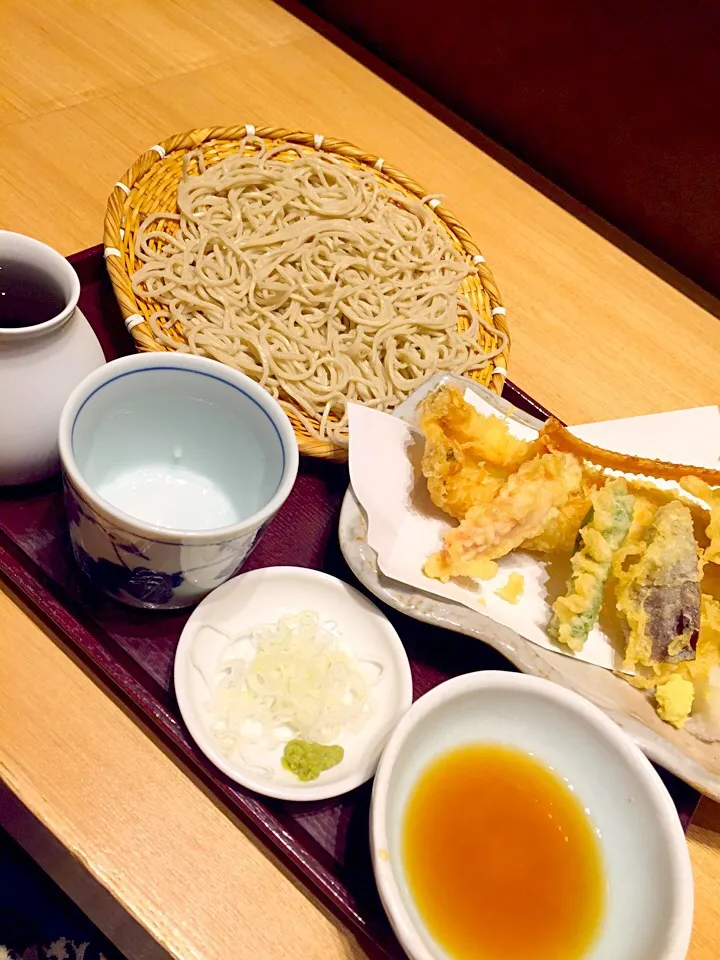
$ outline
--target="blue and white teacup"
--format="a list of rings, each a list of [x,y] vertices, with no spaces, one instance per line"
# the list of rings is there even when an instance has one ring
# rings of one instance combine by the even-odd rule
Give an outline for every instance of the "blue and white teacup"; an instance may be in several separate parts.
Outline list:
[[[298,471],[298,446],[291,424],[278,402],[248,377],[214,360],[173,352],[139,354],[115,360],[86,377],[70,396],[61,415],[59,442],[72,547],[79,566],[95,585],[125,603],[142,608],[175,608],[191,605],[235,574],[291,491]]]

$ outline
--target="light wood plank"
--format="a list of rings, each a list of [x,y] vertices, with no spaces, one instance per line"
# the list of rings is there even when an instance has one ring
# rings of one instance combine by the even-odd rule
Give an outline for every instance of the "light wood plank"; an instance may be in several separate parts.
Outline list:
[[[390,159],[432,190],[446,194],[448,202],[473,232],[494,271],[507,305],[513,342],[510,373],[515,382],[563,418],[575,422],[636,415],[716,402],[717,393],[711,371],[720,368],[720,325],[716,319],[498,164],[316,35],[284,44],[282,57],[269,57],[266,49],[110,95],[0,129],[0,176],[15,181],[3,206],[6,227],[25,230],[68,252],[98,241],[108,190],[141,151],[164,137],[190,127],[236,122],[279,123],[345,137]]]
[[[308,898],[235,819],[224,812],[175,759],[50,637],[24,607],[5,591],[0,592],[0,661],[3,665],[0,704],[0,774],[6,785],[94,877],[120,901],[172,956],[184,958],[262,958],[266,960],[300,960],[362,957],[358,945]]]
[[[571,423],[717,402],[714,372],[720,368],[720,324],[705,312],[268,0],[154,0],[128,0],[109,6],[97,0],[4,0],[0,14],[0,224],[41,237],[66,253],[100,241],[106,195],[138,153],[164,137],[195,126],[238,122],[275,123],[344,137],[386,157],[438,193],[471,229],[495,272],[507,306],[513,338],[510,375],[523,388]],[[357,957],[358,949],[215,804],[7,593],[0,597],[0,770],[17,795],[111,893],[174,954],[185,957]],[[705,801],[688,836],[696,879],[697,910],[691,960],[714,959],[720,918],[720,807]]]
[[[152,81],[177,76],[226,59],[241,57],[260,49],[268,56],[274,48],[303,33],[304,27],[275,6],[208,0],[199,5],[191,0],[157,3],[133,0],[110,4],[97,0],[81,3],[71,0],[29,4],[21,0],[3,0],[0,16],[0,51],[2,55],[2,73],[0,77],[0,125],[29,118],[108,95],[116,91],[141,87]]]

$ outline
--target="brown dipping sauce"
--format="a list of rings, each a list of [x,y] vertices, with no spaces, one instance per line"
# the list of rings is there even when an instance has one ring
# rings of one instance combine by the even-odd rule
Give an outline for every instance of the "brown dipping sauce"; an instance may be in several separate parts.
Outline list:
[[[456,960],[579,960],[585,955],[599,932],[604,911],[605,885],[599,842],[589,818],[566,783],[531,756],[514,748],[491,744],[475,744],[457,748],[436,759],[420,776],[405,810],[402,841],[404,864],[412,898],[431,936]]]

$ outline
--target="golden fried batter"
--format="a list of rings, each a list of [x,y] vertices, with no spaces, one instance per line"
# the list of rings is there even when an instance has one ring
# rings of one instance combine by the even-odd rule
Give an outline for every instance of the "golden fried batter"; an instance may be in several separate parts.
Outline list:
[[[711,487],[707,483],[695,475],[682,478],[680,482],[681,487],[692,495],[707,502],[710,512],[710,519],[705,531],[709,544],[703,555],[703,561],[717,564],[720,563],[720,489]]]
[[[550,516],[545,526],[537,536],[525,540],[521,545],[522,550],[549,554],[560,553],[572,553],[581,527],[590,509],[592,493],[596,488],[594,483],[584,476],[580,489],[571,493],[565,504]]]
[[[512,472],[538,452],[537,444],[517,439],[510,434],[506,421],[498,417],[482,415],[465,400],[460,390],[452,387],[441,387],[427,398],[421,407],[420,424],[426,439],[422,468],[433,503],[450,516],[462,520],[472,507],[490,503]],[[605,481],[599,473],[588,470],[581,489],[571,495],[559,512],[553,514],[545,528],[534,537],[522,544],[523,549],[544,553],[571,552],[579,530],[589,508],[592,492]]]
[[[507,422],[499,417],[483,415],[465,400],[460,390],[454,387],[440,387],[424,401],[421,411],[420,425],[424,432],[429,425],[437,423],[450,440],[455,440],[475,461],[486,461],[495,465],[514,468],[533,454],[533,444],[513,437],[509,432]]]
[[[710,595],[703,593],[701,597],[700,627],[695,659],[672,663],[651,663],[649,671],[639,673],[635,675],[620,674],[629,684],[642,690],[651,691],[661,686],[674,677],[679,677],[691,683],[694,689],[695,703],[703,707],[710,693],[709,680],[712,671],[720,666],[720,603]],[[683,718],[679,703],[674,703],[673,725],[681,726],[693,707],[693,703],[686,698],[685,705],[687,711]]]
[[[545,423],[539,437],[539,442],[548,450],[571,452],[580,458],[596,465],[628,473],[672,480],[680,480],[690,475],[700,478],[708,484],[720,486],[720,470],[682,465],[640,457],[631,456],[603,449],[580,439],[574,435],[556,419],[551,417]]]
[[[460,525],[444,534],[445,546],[443,550],[429,559],[425,566],[426,575],[445,580],[455,576],[474,577],[486,562],[506,555],[527,539],[537,536],[560,511],[567,502],[570,495],[581,488],[583,476],[580,463],[572,454],[548,453],[525,462],[508,479],[493,499],[484,505],[471,507]]]
[[[473,506],[489,502],[499,490],[512,471],[533,455],[534,445],[511,436],[505,421],[495,416],[485,417],[465,401],[460,390],[450,387],[441,387],[426,399],[420,411],[420,425],[426,440],[422,466],[423,474],[427,480],[429,494],[434,504],[451,516],[461,520]]]
[[[617,607],[628,624],[628,636],[624,668],[633,669],[636,664],[648,665],[659,662],[674,662],[694,658],[700,619],[700,577],[698,548],[693,533],[692,517],[687,507],[678,501],[673,501],[658,508],[640,543],[642,550],[636,562],[618,576],[616,595]]]
[[[720,575],[720,471],[688,467],[617,454],[580,441],[556,421],[550,419],[533,444],[513,438],[504,419],[482,416],[456,388],[439,388],[424,402],[419,420],[426,439],[422,468],[433,503],[461,523],[445,535],[445,547],[425,563],[425,574],[445,581],[456,575],[488,580],[498,572],[495,560],[517,548],[546,553],[572,553],[596,491],[606,483],[605,468],[636,474],[627,483],[635,499],[632,520],[625,543],[613,552],[610,594],[628,628],[625,667],[636,666],[636,674],[621,674],[631,685],[656,693],[656,710],[665,721],[680,727],[691,712],[701,714],[710,702],[712,672],[720,670]],[[641,477],[678,479],[683,490],[708,504],[709,513],[677,491],[661,489]]]

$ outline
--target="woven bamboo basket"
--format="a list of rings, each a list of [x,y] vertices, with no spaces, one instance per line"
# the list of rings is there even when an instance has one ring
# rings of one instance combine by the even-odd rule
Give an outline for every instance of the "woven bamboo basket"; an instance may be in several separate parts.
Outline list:
[[[148,215],[161,211],[176,212],[177,189],[182,175],[183,158],[188,151],[201,149],[208,166],[239,150],[242,139],[252,134],[273,145],[284,142],[289,144],[287,159],[292,159],[300,152],[320,151],[331,154],[354,168],[370,168],[384,186],[419,199],[427,197],[427,191],[379,157],[369,154],[342,140],[282,128],[256,127],[248,124],[234,127],[217,127],[192,130],[159,143],[143,153],[116,184],[109,198],[104,227],[105,260],[122,315],[139,351],[163,351],[173,348],[157,342],[147,320],[161,305],[134,294],[131,277],[141,264],[135,255],[135,238],[139,227]],[[466,230],[436,199],[427,201],[437,222],[449,235],[453,244],[471,260],[477,270],[465,279],[463,289],[473,308],[489,326],[489,331],[481,329],[481,347],[487,351],[496,349],[507,330],[505,312],[490,269]],[[302,423],[289,412],[301,452],[307,455],[338,461],[347,460],[346,448],[310,437]],[[500,395],[506,375],[509,345],[509,339],[503,351],[472,377],[477,381]],[[466,328],[466,319],[458,317],[459,329]],[[171,334],[182,342],[176,327]]]

